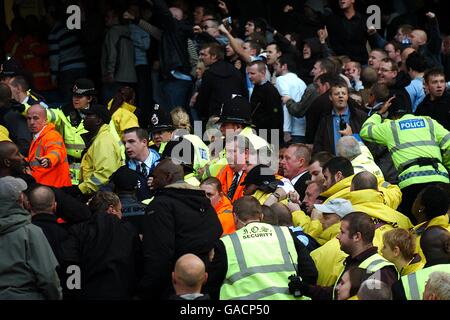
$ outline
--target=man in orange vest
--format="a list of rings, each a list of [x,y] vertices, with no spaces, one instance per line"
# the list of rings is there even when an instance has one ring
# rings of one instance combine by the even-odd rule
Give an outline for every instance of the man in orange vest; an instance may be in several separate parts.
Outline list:
[[[244,186],[240,183],[244,181],[247,174],[246,170],[246,162],[248,158],[248,149],[243,148],[238,138],[231,141],[226,143],[226,156],[228,164],[220,171],[217,177],[221,183],[224,192],[231,201],[232,203],[239,198],[243,196]],[[246,151],[247,153],[247,158],[246,155]]]
[[[236,231],[236,227],[233,212],[233,207],[230,201],[227,197],[222,190],[222,186],[219,180],[214,177],[210,177],[201,183],[200,188],[205,191],[206,196],[210,199],[211,203],[217,214],[222,226],[223,230],[223,235],[234,233]]]
[[[33,136],[27,160],[30,165],[32,175],[38,183],[49,186],[58,187],[56,188],[71,186],[71,181],[66,149],[63,138],[55,129],[54,125],[47,122],[46,110],[38,104],[29,108],[27,112],[27,124]]]

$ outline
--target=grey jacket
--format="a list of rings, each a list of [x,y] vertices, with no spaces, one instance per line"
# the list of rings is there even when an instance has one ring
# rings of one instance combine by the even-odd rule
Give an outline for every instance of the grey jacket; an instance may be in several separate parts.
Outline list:
[[[111,73],[114,77],[115,81],[131,83],[137,83],[137,78],[135,68],[135,59],[134,46],[128,25],[114,25],[106,34],[102,50],[101,64],[103,77],[104,76]]]
[[[0,202],[0,250],[1,254],[0,261],[0,300],[56,300],[62,298],[62,292],[59,279],[56,270],[58,263],[46,238],[41,229],[31,223],[31,215],[16,202],[2,200]]]

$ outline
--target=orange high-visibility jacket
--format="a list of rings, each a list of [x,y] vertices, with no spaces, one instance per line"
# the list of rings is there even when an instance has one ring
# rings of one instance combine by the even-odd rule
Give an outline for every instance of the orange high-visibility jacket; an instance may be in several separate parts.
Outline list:
[[[57,187],[72,186],[69,170],[69,166],[66,149],[62,136],[55,130],[55,126],[49,122],[35,141],[34,138],[29,149],[29,154],[27,160],[30,164],[32,171],[32,175],[38,183],[45,185]],[[51,163],[51,166],[47,168],[42,167],[35,157],[44,157],[49,159]]]
[[[233,179],[234,175],[234,171],[231,169],[229,165],[226,165],[221,171],[217,177],[220,181],[222,185],[222,190],[226,196],[228,193],[228,191],[232,184]],[[238,184],[233,197],[234,198],[230,199],[232,203],[239,198],[243,196],[244,186],[239,185],[244,181],[244,180],[247,174],[245,170],[240,177]]]
[[[233,207],[230,201],[226,196],[227,195],[223,195],[221,199],[214,207],[215,210],[221,223],[223,230],[223,234],[221,235],[225,235],[233,233],[236,231],[236,227],[234,219],[233,211]]]

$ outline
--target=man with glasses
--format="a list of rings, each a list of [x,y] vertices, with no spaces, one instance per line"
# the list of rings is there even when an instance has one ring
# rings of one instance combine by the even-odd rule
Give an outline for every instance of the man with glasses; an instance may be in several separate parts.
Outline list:
[[[206,33],[210,36],[216,41],[220,44],[224,46],[228,44],[228,38],[223,35],[219,32],[219,22],[216,20],[211,20],[204,20],[202,23],[201,28],[204,34],[205,33]]]
[[[388,86],[389,90],[390,97],[396,96],[395,97],[392,102],[392,106],[390,108],[391,112],[399,109],[406,110],[410,112],[412,107],[411,105],[411,101],[405,87],[409,85],[410,81],[406,74],[400,72],[397,63],[393,60],[389,58],[384,58],[386,59],[381,60],[379,69],[378,70],[378,84],[384,84]]]

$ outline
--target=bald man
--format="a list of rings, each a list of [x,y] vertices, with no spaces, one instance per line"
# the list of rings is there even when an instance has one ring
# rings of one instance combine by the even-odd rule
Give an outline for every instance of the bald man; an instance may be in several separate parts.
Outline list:
[[[420,29],[413,30],[410,36],[411,40],[411,47],[420,53],[425,59],[428,68],[435,67],[442,67],[440,58],[441,46],[442,41],[438,24],[435,14],[429,11],[426,15],[428,19],[429,31],[429,39],[426,32]]]
[[[207,272],[205,270],[205,263],[194,254],[185,254],[178,259],[175,265],[175,269],[172,273],[172,283],[178,299],[189,300],[208,300],[209,296],[201,293],[202,286],[206,283],[208,276]]]
[[[26,117],[28,127],[34,136],[31,143],[27,159],[31,168],[31,173],[38,183],[59,188],[62,187],[72,186],[71,182],[67,157],[67,153],[63,138],[55,129],[54,123],[47,123],[46,109],[38,104],[32,106],[28,109]]]
[[[182,255],[186,253],[194,254],[204,261],[208,261],[208,254],[222,235],[222,227],[215,211],[202,189],[190,185],[184,181],[184,172],[182,166],[173,162],[168,158],[161,161],[153,172],[153,179],[151,187],[155,192],[155,196],[146,209],[146,213],[143,218],[142,230],[143,236],[144,274],[141,282],[142,294],[144,298],[153,299],[166,299],[173,295],[173,288],[171,274],[174,269],[175,261]]]
[[[38,186],[30,191],[28,196],[32,218],[32,223],[42,229],[54,253],[57,260],[61,265],[62,259],[62,248],[61,246],[68,236],[68,232],[62,226],[58,224],[56,215],[55,214],[57,205],[54,192],[49,187],[43,186]]]

